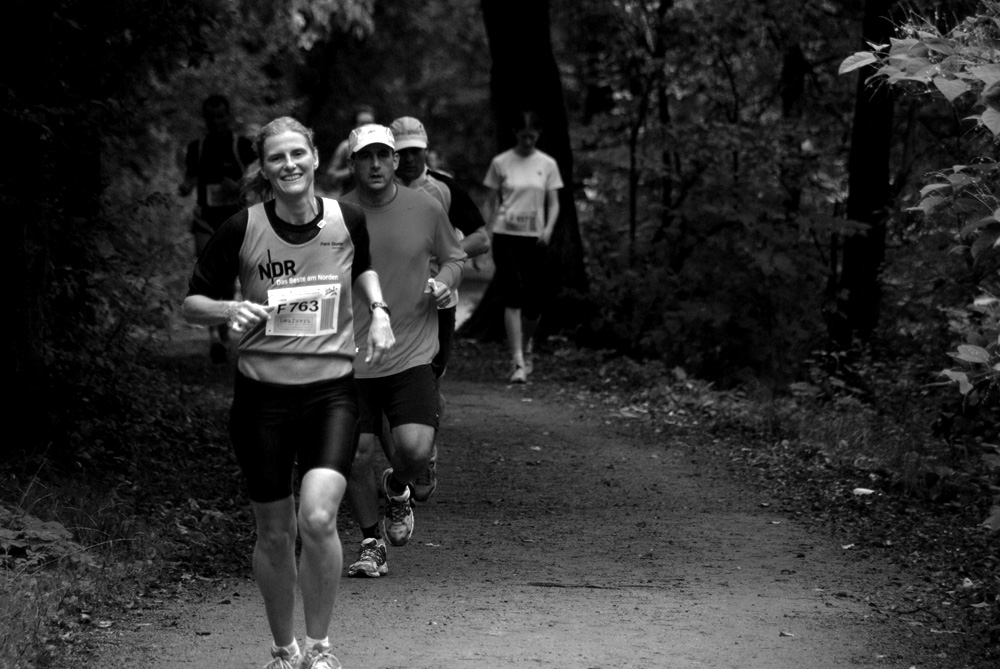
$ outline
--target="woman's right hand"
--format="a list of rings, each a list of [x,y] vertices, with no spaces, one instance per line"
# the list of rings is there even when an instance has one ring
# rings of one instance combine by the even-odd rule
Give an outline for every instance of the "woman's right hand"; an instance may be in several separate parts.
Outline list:
[[[227,303],[227,308],[226,312],[228,325],[235,331],[240,332],[247,331],[253,329],[259,322],[268,320],[269,314],[266,308],[258,304],[247,301],[233,301]]]

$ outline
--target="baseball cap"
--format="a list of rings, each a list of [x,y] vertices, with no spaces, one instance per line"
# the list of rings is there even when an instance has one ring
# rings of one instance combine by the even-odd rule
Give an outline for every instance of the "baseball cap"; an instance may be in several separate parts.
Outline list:
[[[365,124],[351,131],[348,140],[350,153],[353,154],[361,149],[374,144],[381,144],[386,145],[395,150],[395,144],[392,131],[387,127],[377,124]]]
[[[400,150],[411,148],[419,148],[426,149],[428,145],[428,139],[426,131],[422,123],[417,119],[413,117],[401,117],[394,120],[390,127],[395,139],[395,149]]]

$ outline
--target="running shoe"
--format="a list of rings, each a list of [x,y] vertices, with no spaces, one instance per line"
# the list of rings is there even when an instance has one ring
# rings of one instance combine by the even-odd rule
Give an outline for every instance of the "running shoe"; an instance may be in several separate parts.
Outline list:
[[[348,572],[348,577],[362,577],[377,578],[388,573],[386,545],[381,539],[367,538],[362,541],[359,557],[357,561],[350,565]]]
[[[412,499],[418,502],[425,502],[431,497],[435,490],[437,485],[436,469],[437,459],[437,448],[435,444],[432,456],[424,472],[417,477],[417,479],[410,484]]]
[[[300,653],[290,654],[288,650],[284,648],[272,649],[272,659],[269,663],[265,665],[263,669],[299,669],[302,657]]]
[[[325,648],[318,642],[302,659],[299,669],[342,669],[342,666],[338,659],[332,654],[330,646]]]
[[[515,364],[513,372],[509,380],[510,383],[515,384],[523,384],[527,382],[527,373],[524,365],[519,364]]]
[[[388,468],[383,473],[381,486],[386,497],[387,503],[386,513],[382,521],[382,532],[387,541],[394,546],[402,546],[409,542],[413,532],[414,518],[410,498],[410,491],[408,486],[401,495],[393,496],[388,487],[388,483],[393,471],[392,467]]]

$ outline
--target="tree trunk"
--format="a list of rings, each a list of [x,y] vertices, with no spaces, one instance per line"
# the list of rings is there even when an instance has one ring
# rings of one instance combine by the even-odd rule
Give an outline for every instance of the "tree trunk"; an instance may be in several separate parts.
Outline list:
[[[893,100],[889,86],[869,87],[865,82],[872,73],[872,67],[859,70],[855,113],[848,167],[849,173],[849,192],[846,211],[848,219],[862,223],[867,227],[863,232],[853,234],[844,240],[839,283],[837,311],[829,325],[831,336],[841,345],[848,345],[855,334],[865,339],[872,333],[878,321],[881,295],[879,273],[885,250],[886,207],[889,200],[889,158],[893,112]],[[892,0],[866,0],[863,24],[864,43],[879,44],[887,43],[894,30],[889,17]]]
[[[544,294],[542,319],[537,333],[539,337],[573,329],[579,325],[581,310],[577,307],[587,291],[582,244],[574,201],[573,161],[560,75],[553,54],[550,36],[549,4],[547,0],[480,0],[492,59],[491,78],[491,103],[497,130],[497,154],[514,144],[507,121],[514,113],[530,108],[540,114],[546,124],[538,146],[557,161],[564,184],[559,192],[560,214],[549,249]],[[459,331],[459,335],[484,340],[495,340],[503,335],[503,309],[490,285],[474,313]]]

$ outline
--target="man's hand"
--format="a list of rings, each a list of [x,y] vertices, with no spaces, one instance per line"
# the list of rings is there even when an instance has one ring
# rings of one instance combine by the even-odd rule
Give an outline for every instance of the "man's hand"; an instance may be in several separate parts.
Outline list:
[[[367,351],[365,362],[375,366],[381,363],[395,344],[395,340],[392,330],[389,315],[384,309],[376,308],[372,311],[371,325],[369,329]]]
[[[446,306],[451,295],[451,289],[444,283],[432,278],[427,280],[427,288],[425,292],[429,293],[435,301],[438,307],[442,307]]]

